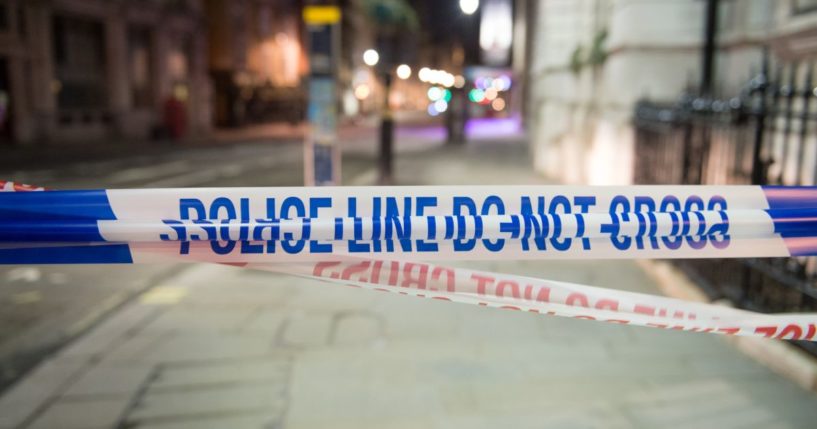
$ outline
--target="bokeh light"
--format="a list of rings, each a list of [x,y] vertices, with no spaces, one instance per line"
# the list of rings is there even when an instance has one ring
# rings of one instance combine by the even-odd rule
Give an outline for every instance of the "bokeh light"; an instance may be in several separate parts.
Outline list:
[[[397,77],[404,80],[407,79],[411,76],[411,67],[406,64],[402,64],[397,67],[396,71]]]
[[[488,87],[484,92],[485,99],[490,100],[488,101],[496,99],[498,95],[498,91],[494,88],[492,87]]]
[[[470,100],[473,102],[478,103],[482,102],[485,98],[484,93],[485,92],[480,89],[476,88],[470,90],[468,95]]]
[[[428,67],[424,67],[419,70],[418,74],[418,78],[423,82],[429,82],[430,80],[430,75],[431,71]]]
[[[506,75],[501,75],[493,81],[492,85],[496,90],[501,91],[505,91],[510,89],[512,82],[510,77]]]
[[[430,88],[429,88],[427,92],[427,95],[430,101],[436,101],[442,98],[444,94],[442,89],[438,87],[434,86]]]
[[[442,71],[441,76],[440,83],[444,86],[449,88],[455,85],[455,76],[452,74]]]
[[[373,66],[377,64],[379,61],[379,56],[378,52],[373,49],[368,49],[364,52],[363,57],[364,63],[369,66]]]
[[[366,84],[360,84],[355,87],[354,92],[355,97],[360,100],[364,100],[365,99],[370,95],[371,91],[370,87]]]
[[[460,75],[456,75],[455,77],[454,86],[456,88],[463,88],[465,85],[466,81],[464,76]]]
[[[479,0],[460,0],[459,5],[463,13],[467,15],[471,15],[476,12],[479,6]]]
[[[502,111],[506,106],[506,102],[501,98],[495,98],[491,104],[491,107],[496,111]]]

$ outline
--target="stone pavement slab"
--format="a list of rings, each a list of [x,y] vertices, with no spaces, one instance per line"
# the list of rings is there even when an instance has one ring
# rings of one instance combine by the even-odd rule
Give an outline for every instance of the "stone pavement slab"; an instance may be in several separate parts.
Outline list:
[[[56,360],[48,360],[43,363],[23,380],[15,385],[0,398],[0,428],[15,428],[25,423],[41,409],[50,400],[70,383],[84,367],[84,363],[80,362]]]
[[[276,384],[285,383],[289,374],[291,364],[288,357],[284,356],[277,357],[269,356],[263,358],[219,361],[195,365],[164,365],[150,384],[151,391],[170,391],[175,389],[196,388],[202,388],[210,386],[233,385],[264,383]]]
[[[332,314],[318,313],[305,313],[300,311],[291,316],[288,320],[285,326],[283,336],[283,344],[290,346],[318,346],[328,344],[330,340],[334,322]]]
[[[115,427],[122,412],[125,408],[129,399],[125,397],[83,400],[60,400],[52,404],[28,427],[32,429],[52,429],[56,428],[67,429],[101,429]]]
[[[161,421],[155,422],[139,423],[137,427],[140,429],[223,429],[227,428],[232,429],[275,429],[279,427],[280,417],[274,413],[264,412],[248,414],[236,416],[208,416],[204,418],[196,419],[188,419],[172,421]]]
[[[348,315],[341,315],[336,323],[333,338],[333,343],[341,345],[362,345],[371,344],[384,339],[384,333],[381,328],[383,324],[381,319],[376,314],[358,313],[353,313]]]
[[[128,398],[138,393],[138,389],[151,376],[153,369],[148,366],[110,366],[98,365],[85,372],[64,391],[63,395],[76,399],[81,399],[85,397],[103,397],[108,398],[122,396]]]
[[[280,408],[284,407],[281,390],[273,386],[245,383],[217,388],[205,388],[179,391],[149,392],[137,403],[129,414],[128,420],[138,423],[143,421],[158,420],[177,420],[234,414],[243,414],[249,412],[266,412],[274,408]]]

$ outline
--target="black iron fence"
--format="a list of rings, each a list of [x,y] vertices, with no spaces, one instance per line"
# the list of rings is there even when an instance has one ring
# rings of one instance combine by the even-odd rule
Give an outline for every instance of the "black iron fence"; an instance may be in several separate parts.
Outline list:
[[[701,97],[685,94],[674,104],[661,104],[644,101],[638,103],[635,113],[636,149],[635,182],[646,184],[753,184],[816,185],[817,181],[817,91],[813,62],[775,64],[765,55],[761,71],[748,81],[741,91],[732,98]],[[760,312],[817,312],[817,257],[798,257],[794,258],[683,260],[677,264],[700,285],[714,299],[728,299],[740,307]],[[816,356],[817,346],[813,343],[795,342]]]

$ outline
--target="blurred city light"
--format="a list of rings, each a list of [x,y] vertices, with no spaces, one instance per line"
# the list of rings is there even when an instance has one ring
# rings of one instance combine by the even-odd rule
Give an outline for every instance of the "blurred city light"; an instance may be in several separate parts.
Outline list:
[[[354,92],[355,97],[360,100],[366,99],[366,98],[370,95],[371,91],[370,87],[366,84],[359,84],[359,85],[355,87]]]
[[[464,76],[460,75],[455,75],[454,87],[459,89],[464,87],[466,82]]]
[[[459,3],[461,9],[464,14],[470,15],[474,13],[478,9],[479,5],[479,0],[460,0]]]
[[[428,67],[424,67],[419,70],[418,75],[419,79],[423,82],[429,82],[430,78],[431,71]]]
[[[484,91],[484,95],[487,100],[493,100],[497,98],[498,94],[497,90],[493,87],[489,87]]]
[[[411,67],[405,64],[402,64],[397,67],[396,72],[396,73],[399,78],[404,80],[409,78],[411,75]]]
[[[506,105],[505,101],[501,98],[496,98],[491,104],[492,108],[496,111],[502,111],[506,106]]]
[[[484,91],[478,88],[475,88],[470,90],[468,95],[469,99],[473,102],[478,103],[482,102],[485,98]]]
[[[435,103],[431,103],[428,107],[427,110],[428,114],[432,116],[436,116],[439,115],[440,112],[437,111],[435,105]]]
[[[452,94],[450,90],[446,89],[443,91],[442,99],[443,99],[447,102],[449,102],[451,100]]]
[[[450,87],[454,86],[455,82],[455,78],[454,75],[446,72],[442,72],[440,82],[446,87]]]
[[[446,111],[448,107],[448,103],[443,99],[438,99],[434,104],[435,110],[436,110],[441,113]]]
[[[510,54],[510,49],[513,39],[513,29],[512,6],[510,0],[486,0],[481,16],[481,20],[479,34],[479,44],[482,50],[484,62],[490,65],[500,65],[508,61]]]
[[[369,80],[371,71],[367,68],[363,67],[358,67],[355,71],[353,77],[353,83],[357,84],[365,82]]]
[[[429,76],[429,82],[433,84],[437,84],[441,83],[441,73],[443,73],[439,70],[434,69],[430,71]]]
[[[501,75],[493,81],[492,86],[499,91],[505,91],[510,89],[512,83],[510,77],[506,75]]]
[[[443,96],[443,90],[438,87],[434,86],[430,88],[429,87],[427,94],[428,98],[432,101],[436,101],[442,98]]]
[[[375,66],[379,61],[379,56],[378,52],[373,49],[369,49],[364,52],[363,57],[364,63],[369,66]]]

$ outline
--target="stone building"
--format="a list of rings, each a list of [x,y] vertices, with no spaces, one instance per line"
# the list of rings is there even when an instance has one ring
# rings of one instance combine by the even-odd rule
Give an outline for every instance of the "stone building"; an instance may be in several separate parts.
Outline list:
[[[298,122],[304,117],[305,102],[302,81],[309,68],[301,42],[303,27],[301,21],[301,2],[297,0],[205,0],[208,32],[208,68],[214,83],[215,92],[214,103],[216,126],[238,126],[253,123],[283,120]]]
[[[0,105],[3,109],[0,143],[87,141],[113,138],[124,139],[145,139],[160,131],[166,104],[171,97],[184,104],[185,136],[207,133],[211,125],[210,88],[206,65],[206,36],[202,2],[197,0],[1,0],[0,5]]]
[[[529,73],[530,82],[529,117],[533,159],[538,170],[569,183],[624,184],[631,182],[634,138],[632,119],[635,103],[642,98],[670,102],[675,101],[686,88],[696,89],[701,75],[707,1],[641,0],[544,0],[532,3],[531,24],[537,30],[532,33],[532,52]],[[749,78],[751,69],[759,69],[763,46],[769,46],[773,57],[789,61],[812,57],[817,51],[817,0],[720,0],[718,6],[714,84],[717,94],[734,95]]]

